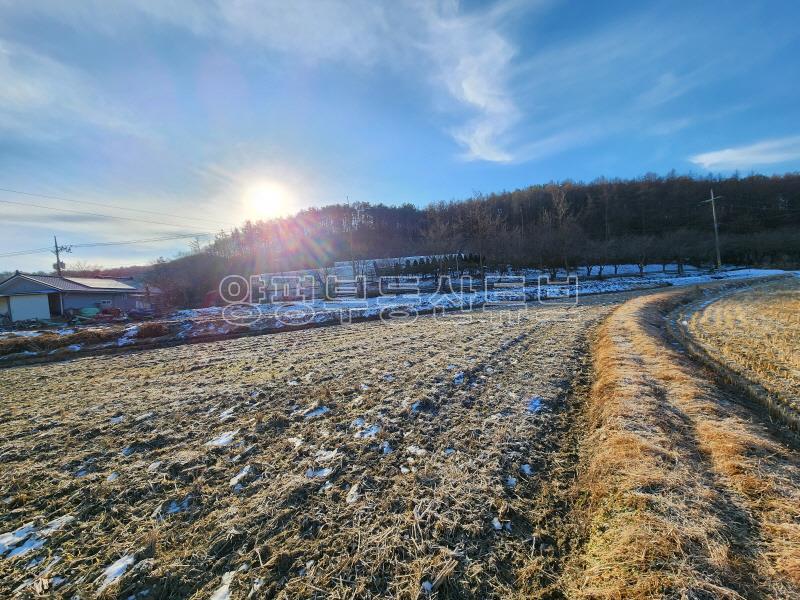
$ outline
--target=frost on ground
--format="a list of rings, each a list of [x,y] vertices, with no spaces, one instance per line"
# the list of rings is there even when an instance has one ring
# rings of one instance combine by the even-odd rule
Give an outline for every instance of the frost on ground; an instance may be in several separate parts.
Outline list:
[[[564,402],[582,361],[588,332],[621,298],[600,295],[577,306],[538,306],[525,310],[507,309],[299,331],[9,369],[0,372],[0,479],[4,484],[0,507],[0,597],[11,597],[15,589],[54,589],[63,597],[94,597],[99,590],[122,597],[212,597],[417,597],[421,590],[459,590],[474,597],[511,597],[541,589],[553,575],[553,515],[536,503],[554,480],[552,456],[571,417]],[[39,540],[21,558],[7,555],[31,540]],[[65,514],[74,518],[50,533],[47,524]]]

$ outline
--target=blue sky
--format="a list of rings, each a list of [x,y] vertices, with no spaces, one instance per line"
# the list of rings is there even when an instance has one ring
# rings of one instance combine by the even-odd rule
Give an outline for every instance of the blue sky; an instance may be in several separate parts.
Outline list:
[[[635,176],[650,172],[778,173],[800,169],[800,10],[797,2],[590,2],[568,1],[426,2],[221,0],[24,2],[0,0],[0,188],[117,206],[112,208],[0,191],[0,199],[29,205],[0,203],[0,253],[46,247],[55,233],[65,243],[125,241],[228,228],[244,219],[346,200],[419,205],[553,180]],[[186,248],[182,240],[128,246],[76,249],[69,259],[105,265],[141,264]],[[51,256],[42,254],[0,258],[0,269],[50,269]],[[31,204],[153,221],[149,223],[35,208]]]

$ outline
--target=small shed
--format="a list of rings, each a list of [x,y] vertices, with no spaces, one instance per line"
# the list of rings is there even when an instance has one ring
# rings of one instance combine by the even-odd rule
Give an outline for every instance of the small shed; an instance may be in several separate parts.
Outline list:
[[[101,277],[70,277],[28,274],[18,272],[0,283],[0,315],[5,315],[13,322],[32,319],[47,319],[63,315],[70,309],[77,310],[84,308],[118,308],[124,311],[152,308],[155,296],[160,293],[157,289],[129,280],[124,280]]]

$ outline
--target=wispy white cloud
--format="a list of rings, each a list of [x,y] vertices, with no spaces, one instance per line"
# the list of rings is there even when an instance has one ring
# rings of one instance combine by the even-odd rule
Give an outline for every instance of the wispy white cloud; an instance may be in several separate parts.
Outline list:
[[[791,136],[760,141],[752,144],[702,153],[690,157],[690,161],[708,170],[718,169],[722,170],[735,169],[746,169],[757,166],[762,165],[783,163],[800,159],[800,136]]]
[[[39,140],[57,139],[77,126],[88,125],[132,135],[141,135],[142,131],[121,115],[122,111],[104,102],[101,94],[80,71],[28,48],[0,39],[0,81],[5,82],[0,88],[0,130]]]
[[[701,83],[701,79],[694,73],[682,75],[678,75],[670,71],[659,76],[653,85],[640,94],[637,100],[638,105],[644,108],[655,107],[665,104],[684,95]]]
[[[497,162],[509,162],[515,157],[504,137],[522,116],[513,92],[511,83],[514,67],[515,47],[500,31],[499,16],[505,17],[508,13],[502,6],[495,6],[493,12],[476,15],[462,15],[452,5],[449,10],[426,9],[424,19],[427,26],[427,39],[421,44],[435,64],[434,80],[454,99],[469,109],[471,114],[466,122],[452,129],[451,134],[465,148],[464,157],[468,160],[483,160]]]
[[[463,123],[448,129],[452,136],[464,149],[466,159],[504,162],[513,159],[503,137],[521,116],[510,85],[515,47],[501,32],[501,23],[522,8],[517,0],[504,0],[483,11],[470,13],[462,10],[458,2],[452,0],[434,3],[418,0],[390,3],[379,3],[363,0],[336,2],[319,2],[304,0],[289,3],[240,0],[236,2],[218,2],[213,14],[198,24],[197,7],[193,3],[186,8],[195,16],[195,29],[211,35],[223,35],[228,41],[253,44],[309,61],[340,61],[369,66],[382,65],[403,68],[429,83],[436,105],[446,105],[440,95],[451,99],[450,109],[463,112]],[[173,4],[165,10],[162,4],[149,4],[148,9],[152,15],[173,20],[181,17]]]
[[[58,19],[79,32],[91,27],[105,35],[128,36],[173,28],[245,51],[245,56],[269,60],[281,53],[299,65],[335,63],[366,72],[372,69],[407,78],[430,96],[434,122],[460,146],[463,159],[513,164],[550,155],[622,133],[666,136],[701,124],[706,118],[686,102],[688,97],[763,59],[784,34],[772,31],[768,37],[746,38],[734,47],[720,44],[723,28],[719,32],[696,26],[699,13],[675,12],[669,3],[658,3],[599,21],[587,29],[562,28],[557,37],[537,27],[537,13],[555,0],[498,0],[485,7],[463,6],[457,0],[377,2],[370,0],[125,0],[83,0],[67,3],[57,0],[23,3],[0,0],[0,9]],[[45,62],[36,68],[3,65],[0,55],[0,79],[16,82],[12,89],[0,90],[0,127],[7,127],[66,110],[76,118],[111,128],[123,126],[118,113],[96,100],[101,96],[76,68],[66,73]],[[746,10],[730,18],[746,22]],[[521,37],[519,24],[524,19],[526,39]],[[3,103],[26,117],[19,120]],[[47,126],[29,129],[46,133]]]
[[[441,113],[442,125],[463,148],[466,159],[508,162],[514,155],[506,135],[522,116],[512,86],[516,48],[503,31],[503,25],[521,11],[531,9],[531,4],[514,0],[502,0],[485,9],[466,11],[454,0],[435,2],[413,0],[385,3],[362,0],[331,1],[297,0],[289,3],[281,0],[214,0],[202,3],[195,0],[108,2],[85,0],[67,8],[60,1],[19,8],[58,18],[76,28],[90,26],[105,34],[129,30],[146,21],[154,21],[237,46],[289,55],[293,60],[315,63],[335,61],[359,68],[388,68],[405,72],[429,87],[434,106],[447,108]],[[51,102],[59,93],[46,85],[48,74],[32,72],[26,75],[33,89],[18,88],[17,96],[36,94],[40,102]]]

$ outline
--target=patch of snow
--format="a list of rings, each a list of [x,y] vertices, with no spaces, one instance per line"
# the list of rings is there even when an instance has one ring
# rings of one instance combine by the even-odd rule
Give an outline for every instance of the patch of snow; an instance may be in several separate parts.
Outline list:
[[[443,454],[446,456],[450,456],[455,453],[455,449],[449,447],[445,449],[444,448]]]
[[[338,454],[338,450],[336,449],[328,451],[320,449],[315,455],[316,461],[323,463],[329,462],[335,458]]]
[[[535,396],[528,399],[526,405],[526,410],[532,413],[536,413],[540,412],[543,407],[542,403],[543,399],[539,396]]]
[[[346,497],[346,503],[351,504],[355,503],[360,497],[359,488],[359,484],[357,483],[351,486]]]
[[[494,517],[492,521],[492,525],[495,530],[500,532],[503,528],[503,526],[499,519],[500,518]]]
[[[122,336],[117,340],[117,345],[121,347],[127,345],[134,344],[139,331],[139,326],[133,326],[128,328],[124,331]]]
[[[327,468],[320,468],[318,469],[310,468],[305,472],[305,476],[312,479],[315,478],[322,478],[327,477],[333,473],[333,469],[325,467]]]
[[[235,407],[231,407],[227,409],[220,413],[219,419],[221,422],[225,422],[234,418],[233,416],[234,410],[235,412]]]
[[[453,380],[453,384],[456,385],[461,385],[464,383],[465,379],[465,375],[464,373],[460,371],[454,376]]]
[[[67,346],[67,349],[71,351],[76,352],[82,349],[82,345],[78,344],[74,344]]]
[[[31,541],[38,541],[36,535],[36,528],[32,521],[11,532],[0,534],[0,558],[7,553],[9,558],[23,555],[34,548],[43,545],[43,540],[36,546],[30,546]]]
[[[43,333],[39,331],[15,331],[11,332],[5,335],[9,335],[13,337],[38,337]]]
[[[232,442],[239,431],[239,429],[228,431],[223,433],[217,437],[205,443],[205,445],[211,447],[223,447],[228,445]]]
[[[39,531],[39,535],[42,535],[46,537],[57,531],[58,531],[68,524],[75,520],[75,517],[71,515],[64,515],[52,520],[48,523]]]
[[[381,430],[381,426],[374,424],[369,427],[354,434],[354,438],[374,438]]]
[[[329,412],[331,410],[326,406],[321,406],[311,409],[310,409],[303,413],[306,419],[310,419],[318,417],[323,415]]]
[[[220,587],[216,589],[209,599],[211,600],[229,600],[231,595],[230,592],[230,587],[236,572],[234,571],[230,571],[223,574]]]
[[[421,586],[422,592],[426,594],[432,594],[433,584],[427,580],[422,582]]]
[[[112,482],[119,478],[119,474],[116,472],[112,472],[107,476],[106,481],[108,482]]]
[[[249,476],[252,471],[251,465],[246,465],[237,475],[230,479],[229,483],[231,487],[235,487],[239,485],[242,480]]]
[[[421,456],[426,454],[427,452],[426,450],[419,447],[415,445],[412,445],[407,448],[408,452],[416,456]]]
[[[516,487],[517,483],[517,479],[516,478],[512,476],[508,476],[506,479],[506,485],[510,488],[512,489]]]
[[[98,593],[100,593],[115,582],[135,563],[135,559],[133,555],[125,555],[107,567],[103,573],[104,577],[104,581],[98,589]]]
[[[381,448],[382,453],[385,455],[392,453],[393,449],[390,445],[389,442],[384,440],[381,444],[380,448]]]
[[[522,464],[520,468],[520,472],[525,475],[529,476],[533,474],[533,470],[530,464]]]
[[[124,419],[124,415],[120,415],[120,416],[113,417],[110,419],[110,423],[113,424],[117,424],[121,423]]]
[[[165,510],[166,514],[175,514],[186,511],[189,507],[191,502],[191,498],[188,494],[186,497],[179,502],[174,500],[170,502],[170,503]]]

